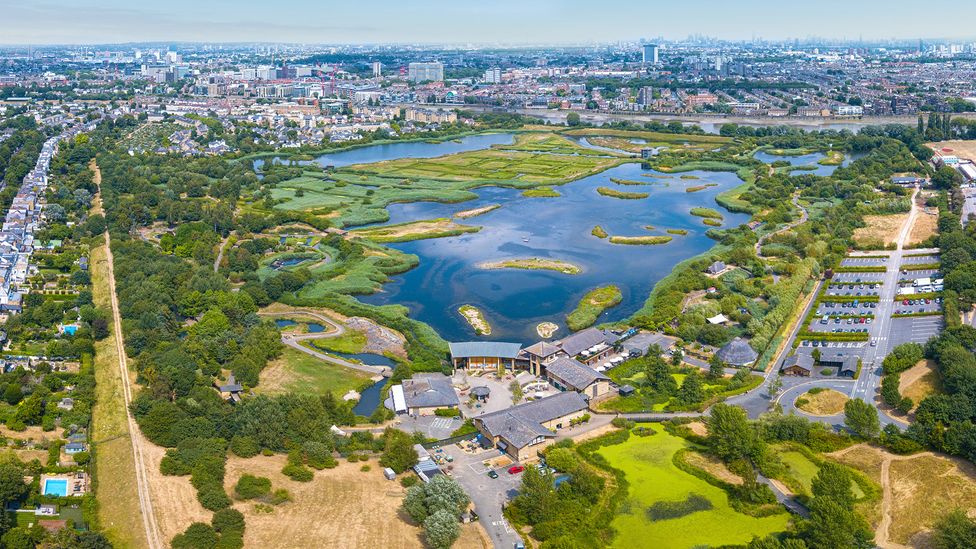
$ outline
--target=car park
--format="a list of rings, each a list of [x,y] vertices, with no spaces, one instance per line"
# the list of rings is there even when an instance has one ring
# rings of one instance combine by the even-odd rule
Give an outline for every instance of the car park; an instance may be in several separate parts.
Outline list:
[[[522,472],[526,469],[522,466],[520,465],[516,465],[509,468],[508,471],[509,474],[517,474]]]
[[[488,473],[488,476],[493,479],[497,479],[499,475],[498,474],[496,471],[492,470],[491,469]]]

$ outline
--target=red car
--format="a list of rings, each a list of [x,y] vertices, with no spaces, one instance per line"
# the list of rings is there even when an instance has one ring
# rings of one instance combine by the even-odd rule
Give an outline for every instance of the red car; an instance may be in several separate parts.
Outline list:
[[[526,469],[524,467],[519,465],[516,465],[509,468],[508,471],[509,474],[517,474],[522,472]]]

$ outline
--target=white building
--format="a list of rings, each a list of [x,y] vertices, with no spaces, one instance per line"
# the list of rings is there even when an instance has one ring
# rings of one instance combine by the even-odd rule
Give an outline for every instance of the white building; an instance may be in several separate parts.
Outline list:
[[[408,65],[408,79],[412,82],[417,83],[427,81],[444,81],[443,63],[437,62],[415,62]]]

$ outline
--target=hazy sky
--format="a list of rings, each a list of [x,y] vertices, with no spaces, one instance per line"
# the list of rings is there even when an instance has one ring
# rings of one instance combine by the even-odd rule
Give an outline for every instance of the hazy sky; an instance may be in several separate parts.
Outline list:
[[[397,42],[456,43],[541,43],[631,40],[643,37],[683,38],[694,32],[726,39],[747,39],[757,36],[770,39],[816,36],[850,39],[940,37],[965,38],[976,34],[964,24],[936,24],[937,15],[951,14],[951,21],[974,21],[976,2],[939,0],[916,1],[900,0],[732,0],[663,1],[657,0],[295,0],[278,2],[235,0],[0,0],[0,43],[12,44],[97,43],[144,41],[195,41],[206,42],[253,41],[325,43]]]

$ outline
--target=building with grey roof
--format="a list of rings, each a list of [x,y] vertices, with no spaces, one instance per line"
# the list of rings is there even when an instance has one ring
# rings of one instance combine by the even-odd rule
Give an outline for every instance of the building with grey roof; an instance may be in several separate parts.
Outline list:
[[[568,391],[551,396],[480,416],[473,419],[474,424],[484,438],[517,461],[523,461],[535,458],[541,450],[556,440],[556,431],[570,426],[571,420],[586,414],[587,402],[579,393]]]
[[[471,341],[473,342],[459,342],[449,343],[452,364],[453,368],[474,369],[491,369],[496,370],[501,367],[514,370],[516,361],[521,350],[521,344],[517,343]]]
[[[587,328],[564,338],[557,344],[568,357],[579,357],[584,363],[592,364],[613,353],[613,346],[619,338],[610,331],[593,328]]]
[[[611,393],[610,378],[590,367],[585,365],[574,359],[566,357],[558,358],[546,368],[546,377],[557,389],[575,391],[581,393],[588,399],[598,398]]]
[[[520,359],[528,362],[528,368],[530,373],[538,376],[543,374],[545,367],[561,356],[567,356],[558,345],[545,341],[540,341],[523,349],[520,354]]]
[[[748,342],[740,337],[737,337],[717,351],[716,355],[725,363],[734,367],[742,367],[751,366],[758,359],[758,355]]]
[[[430,374],[416,374],[413,378],[402,381],[403,394],[408,414],[413,415],[432,415],[437,408],[457,408],[460,403],[450,379],[445,375],[438,373]]]

